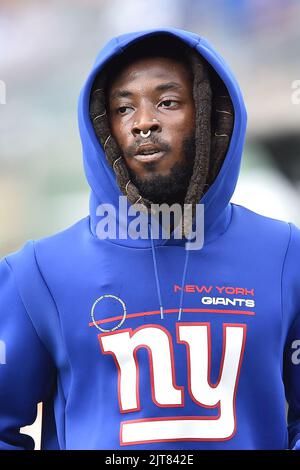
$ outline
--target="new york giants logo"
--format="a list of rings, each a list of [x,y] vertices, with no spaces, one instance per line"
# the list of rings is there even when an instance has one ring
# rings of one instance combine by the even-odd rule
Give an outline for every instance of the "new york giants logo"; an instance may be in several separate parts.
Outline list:
[[[235,408],[236,394],[246,337],[246,324],[223,324],[223,349],[219,377],[216,384],[212,384],[210,380],[211,373],[211,332],[209,323],[185,323],[181,322],[176,324],[177,342],[185,345],[187,358],[188,372],[188,391],[192,400],[201,407],[218,409],[218,416],[179,416],[164,418],[164,417],[124,421],[121,425],[121,445],[127,445],[156,442],[179,441],[229,440],[236,432]],[[139,373],[139,366],[135,352],[140,348],[146,348],[149,353],[152,389],[152,400],[159,407],[184,407],[184,391],[183,387],[176,385],[175,368],[172,337],[164,327],[156,325],[145,325],[134,330],[126,329],[110,333],[106,333],[98,335],[102,353],[113,355],[118,371],[119,404],[121,413],[127,413],[140,410]]]

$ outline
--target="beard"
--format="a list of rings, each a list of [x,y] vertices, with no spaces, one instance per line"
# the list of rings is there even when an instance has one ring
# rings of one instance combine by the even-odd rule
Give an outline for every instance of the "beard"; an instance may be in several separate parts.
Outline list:
[[[182,146],[182,153],[183,157],[181,161],[174,164],[168,175],[154,175],[149,178],[140,178],[131,171],[131,179],[143,197],[156,204],[166,203],[169,205],[176,203],[183,205],[189,184],[192,175],[195,156],[195,137],[194,134],[184,139]]]

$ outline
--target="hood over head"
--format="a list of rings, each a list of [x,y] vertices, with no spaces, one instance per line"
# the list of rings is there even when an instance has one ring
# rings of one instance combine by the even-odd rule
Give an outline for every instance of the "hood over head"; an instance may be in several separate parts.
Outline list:
[[[158,29],[123,35],[110,41],[99,54],[80,96],[79,107],[79,125],[83,148],[85,172],[92,191],[90,201],[91,232],[95,234],[98,220],[97,211],[98,204],[111,203],[116,209],[117,226],[124,223],[118,213],[119,203],[119,196],[127,195],[127,206],[139,204],[147,213],[152,202],[140,196],[138,188],[131,182],[127,167],[117,144],[111,135],[105,105],[105,89],[109,72],[116,64],[126,62],[127,51],[149,51],[153,44],[153,51],[158,50],[160,45],[173,41],[176,54],[185,55],[185,60],[189,61],[193,74],[193,94],[196,112],[195,147],[195,155],[193,171],[184,202],[192,205],[195,216],[195,205],[200,202],[204,204],[205,218],[205,242],[224,232],[228,225],[231,212],[229,202],[234,191],[238,176],[245,134],[246,114],[242,97],[237,83],[223,60],[207,42],[195,34],[176,29]],[[150,246],[150,241],[142,239],[137,240],[117,238],[114,242],[139,247]],[[170,244],[170,240],[154,240],[155,244]],[[130,220],[129,215],[126,227]]]

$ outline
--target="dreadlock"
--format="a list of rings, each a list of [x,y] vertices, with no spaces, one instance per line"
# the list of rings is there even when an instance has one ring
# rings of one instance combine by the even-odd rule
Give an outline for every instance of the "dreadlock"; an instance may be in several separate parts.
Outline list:
[[[141,196],[138,189],[131,180],[129,172],[119,147],[111,134],[107,112],[106,101],[111,84],[123,68],[139,58],[158,57],[166,57],[183,63],[192,74],[193,82],[193,95],[196,113],[195,144],[195,151],[193,171],[185,197],[184,204],[192,204],[192,214],[194,219],[196,211],[196,205],[214,181],[218,174],[225,158],[233,128],[234,116],[232,103],[225,85],[210,65],[195,51],[176,38],[166,34],[162,34],[132,43],[122,54],[113,58],[97,76],[92,88],[90,103],[90,114],[95,132],[104,150],[107,159],[116,174],[117,183],[122,193],[126,195],[131,204],[142,204],[147,212],[151,207],[151,201]],[[191,227],[191,220],[189,226],[185,226],[184,233],[188,233]]]

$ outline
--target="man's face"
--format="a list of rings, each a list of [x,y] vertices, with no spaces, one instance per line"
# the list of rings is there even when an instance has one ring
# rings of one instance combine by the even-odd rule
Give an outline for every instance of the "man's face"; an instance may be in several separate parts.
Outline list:
[[[109,117],[112,134],[121,149],[133,180],[140,190],[142,194],[156,202],[175,202],[169,196],[186,191],[192,171],[194,156],[195,110],[192,89],[192,75],[182,64],[170,58],[153,58],[139,59],[122,70],[121,74],[113,81],[108,94],[109,110]],[[151,131],[149,137],[142,137],[143,133],[147,135]]]

